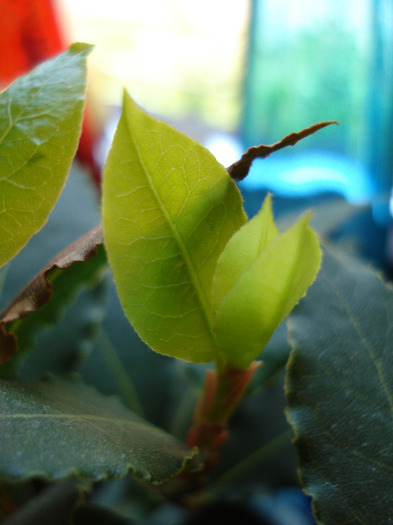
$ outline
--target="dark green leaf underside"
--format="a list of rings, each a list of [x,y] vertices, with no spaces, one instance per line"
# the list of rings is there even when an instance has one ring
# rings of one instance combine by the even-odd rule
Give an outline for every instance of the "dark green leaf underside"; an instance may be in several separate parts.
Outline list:
[[[296,433],[296,444],[300,455],[302,479],[306,490],[313,498],[315,513],[321,523],[347,524],[352,523],[393,523],[392,507],[393,493],[393,290],[382,283],[378,275],[347,256],[326,250],[321,273],[306,298],[290,319],[290,338],[293,344],[287,379],[288,415]]]
[[[71,475],[90,480],[108,479],[121,477],[132,471],[140,478],[154,484],[159,484],[179,473],[195,456],[195,451],[185,447],[171,436],[135,415],[123,406],[117,398],[104,396],[78,380],[68,382],[53,379],[40,383],[2,381],[0,385],[0,474],[6,479],[25,479],[36,475],[50,479],[60,479]]]
[[[101,227],[96,227],[66,248],[41,270],[14,299],[10,306],[0,314],[0,363],[7,362],[18,349],[15,360],[20,360],[26,357],[26,353],[32,345],[35,336],[43,327],[47,327],[55,322],[68,304],[77,296],[80,291],[88,286],[96,284],[107,267],[105,251],[102,245]],[[7,366],[7,373],[16,367],[16,363]]]
[[[68,525],[73,522],[72,518],[76,508],[83,502],[84,497],[82,487],[78,485],[76,479],[70,478],[49,486],[22,506],[6,521],[7,525]]]

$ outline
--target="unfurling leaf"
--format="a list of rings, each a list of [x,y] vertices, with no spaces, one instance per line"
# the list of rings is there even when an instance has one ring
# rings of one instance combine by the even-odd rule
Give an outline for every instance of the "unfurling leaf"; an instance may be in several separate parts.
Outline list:
[[[284,234],[279,234],[274,224],[271,212],[270,198],[268,197],[259,213],[236,233],[230,240],[219,258],[212,285],[212,302],[215,306],[213,332],[222,358],[232,366],[238,368],[246,368],[258,355],[267,343],[274,331],[285,317],[304,295],[316,276],[320,265],[321,255],[317,236],[308,225],[308,215],[304,216]]]
[[[213,315],[210,300],[211,283],[217,260],[228,240],[246,221],[239,191],[225,170],[206,149],[185,136],[146,114],[125,94],[122,114],[105,169],[103,192],[103,226],[105,243],[123,309],[140,337],[157,352],[195,362],[206,362],[217,358],[217,349],[211,329]]]
[[[0,267],[12,258],[45,223],[62,190],[76,150],[81,130],[85,96],[86,78],[86,57],[93,47],[86,44],[74,44],[69,50],[57,57],[40,65],[30,73],[18,79],[7,89],[0,94]]]

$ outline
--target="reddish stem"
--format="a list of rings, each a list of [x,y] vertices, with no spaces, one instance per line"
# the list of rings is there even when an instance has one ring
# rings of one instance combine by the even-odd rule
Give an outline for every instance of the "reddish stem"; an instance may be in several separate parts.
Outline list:
[[[234,410],[243,396],[255,371],[259,367],[260,362],[255,361],[246,369],[227,368],[222,371],[214,370],[207,370],[203,391],[194,413],[193,423],[189,431],[187,438],[187,444],[192,447],[196,446],[208,453],[210,459],[208,461],[209,466],[214,462],[216,450],[228,439],[227,423]]]

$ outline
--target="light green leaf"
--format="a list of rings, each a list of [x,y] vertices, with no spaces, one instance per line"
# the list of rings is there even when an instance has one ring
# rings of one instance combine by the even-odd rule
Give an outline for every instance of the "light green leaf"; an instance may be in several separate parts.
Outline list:
[[[276,233],[271,224],[271,218],[264,205],[260,212],[261,216],[266,215],[269,226],[264,230],[260,239],[264,239],[266,231],[270,232],[268,238],[272,240],[266,244],[257,257],[250,257],[248,269],[244,264],[244,269],[237,281],[223,298],[216,310],[214,321],[214,335],[222,354],[230,365],[240,368],[246,368],[252,360],[256,358],[267,343],[273,332],[285,317],[303,296],[318,272],[321,256],[317,237],[308,224],[308,215],[301,218],[293,227],[283,234],[276,237]],[[237,233],[247,239],[249,234],[248,224]]]
[[[33,383],[4,380],[0,383],[0,475],[6,479],[25,479],[35,476],[58,479],[72,475],[92,481],[122,477],[132,470],[137,477],[154,484],[159,484],[179,473],[195,458],[195,451],[187,448],[170,435],[148,423],[128,410],[115,397],[106,397],[79,381],[50,380],[42,383]]]
[[[103,193],[103,217],[104,239],[118,292],[124,311],[141,338],[157,352],[195,362],[206,362],[216,358],[217,349],[211,333],[212,312],[210,301],[211,282],[218,257],[231,236],[246,220],[242,207],[240,193],[224,169],[207,150],[190,139],[146,114],[125,93],[122,114],[105,170]]]
[[[28,74],[18,79],[6,90],[0,94],[0,267],[12,258],[45,223],[62,190],[76,150],[81,130],[85,95],[86,77],[86,57],[93,47],[86,44],[74,44],[69,50],[54,59],[44,63]]]
[[[226,295],[236,283],[244,272],[255,262],[267,245],[280,235],[274,222],[271,206],[271,196],[267,195],[260,212],[249,221],[237,232],[231,237],[224,249],[218,260],[212,283],[212,302],[214,311]]]
[[[353,258],[330,250],[325,250],[321,272],[306,298],[289,318],[289,336],[293,348],[288,366],[286,389],[288,402],[288,416],[297,436],[295,441],[300,457],[300,473],[306,492],[312,496],[315,515],[319,523],[386,524],[392,521],[393,480],[393,290],[384,284],[376,273]]]

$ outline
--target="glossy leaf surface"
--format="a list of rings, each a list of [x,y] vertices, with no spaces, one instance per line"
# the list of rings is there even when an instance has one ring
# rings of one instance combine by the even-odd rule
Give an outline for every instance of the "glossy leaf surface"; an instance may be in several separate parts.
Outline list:
[[[217,259],[228,240],[246,220],[242,207],[240,193],[224,169],[206,149],[185,136],[146,114],[125,93],[122,114],[105,170],[103,193],[103,217],[104,239],[118,292],[124,311],[141,338],[157,352],[195,362],[206,362],[216,358],[217,350],[211,331],[212,311],[210,300],[211,283]]]
[[[296,444],[300,457],[300,473],[306,492],[312,496],[316,518],[322,523],[390,523],[392,515],[393,485],[393,290],[383,283],[377,274],[354,259],[340,253],[326,251],[320,275],[304,300],[290,318],[290,338],[293,348],[288,367],[287,382],[288,415],[296,434]]]
[[[221,256],[217,268],[212,291],[215,302],[219,303],[216,309],[213,327],[216,340],[224,358],[234,367],[245,368],[255,359],[267,343],[276,328],[302,297],[315,278],[319,268],[321,255],[317,236],[308,225],[308,217],[304,216],[284,234],[279,235],[274,225],[270,208],[270,199],[267,199],[259,214],[239,230],[229,242]]]
[[[0,418],[1,422],[0,447],[0,474],[7,479],[22,479],[38,476],[51,479],[58,479],[73,475],[90,480],[108,479],[121,477],[132,471],[136,476],[154,484],[159,484],[180,472],[195,456],[195,451],[187,448],[163,431],[151,425],[128,410],[115,397],[106,397],[79,381],[66,381],[54,380],[38,383],[19,382],[4,380],[0,386]],[[26,448],[26,438],[30,444]]]
[[[30,73],[16,80],[10,87],[0,94],[0,267],[12,258],[45,223],[62,190],[74,156],[81,130],[85,95],[86,77],[86,56],[91,50],[91,46],[84,44],[74,44],[69,50],[54,59],[44,63]]]

